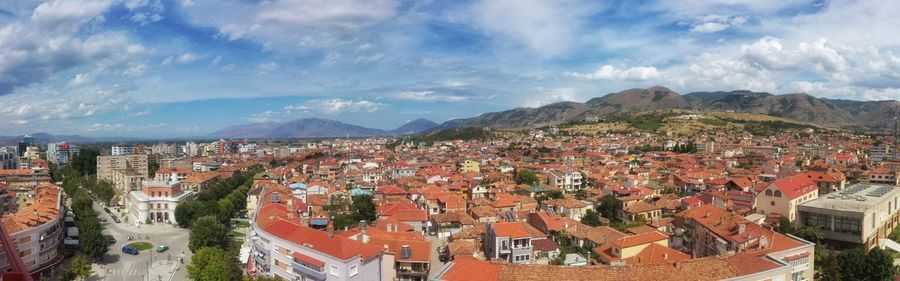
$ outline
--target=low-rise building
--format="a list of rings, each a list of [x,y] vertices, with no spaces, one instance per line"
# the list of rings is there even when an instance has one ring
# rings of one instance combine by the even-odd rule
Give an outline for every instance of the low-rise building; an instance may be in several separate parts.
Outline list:
[[[897,226],[900,221],[898,214],[900,199],[900,189],[891,185],[857,184],[848,187],[842,191],[830,194],[802,204],[798,208],[800,225],[820,227],[823,238],[839,244],[862,245],[868,250],[879,244],[879,239],[884,239]]]
[[[900,186],[900,172],[886,168],[881,167],[881,168],[874,169],[869,173],[868,182],[874,184],[886,184],[891,185]]]
[[[531,263],[533,260],[533,254],[531,242],[531,237],[524,222],[503,222],[499,223],[487,224],[484,239],[484,244],[485,254],[488,259],[495,260],[501,260],[514,263]]]
[[[809,178],[805,175],[801,174],[780,179],[775,181],[758,194],[756,198],[757,211],[761,214],[779,214],[791,221],[796,220],[796,209],[799,204],[818,198],[819,187]]]
[[[572,193],[579,189],[583,188],[583,181],[582,174],[579,172],[571,169],[567,169],[563,171],[550,171],[548,176],[549,180],[550,186],[558,188],[564,193]]]
[[[191,198],[193,193],[190,191],[182,191],[180,182],[174,181],[143,181],[141,190],[132,191],[129,193],[128,210],[133,217],[139,222],[152,222],[177,223],[174,213],[178,203]]]

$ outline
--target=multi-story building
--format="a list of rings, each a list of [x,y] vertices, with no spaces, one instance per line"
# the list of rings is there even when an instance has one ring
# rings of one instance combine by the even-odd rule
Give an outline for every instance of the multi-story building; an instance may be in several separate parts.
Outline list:
[[[774,213],[779,214],[791,221],[796,220],[796,209],[799,204],[818,198],[819,187],[806,175],[801,174],[780,179],[775,181],[757,195],[756,200],[757,211],[761,214],[769,214]]]
[[[549,171],[549,182],[551,186],[558,188],[565,193],[571,193],[583,187],[583,181],[582,174],[579,172],[571,169],[567,169],[563,171]]]
[[[498,223],[487,224],[484,236],[484,242],[485,256],[491,260],[503,260],[508,262],[530,264],[533,260],[533,250],[531,242],[531,236],[524,222],[502,222]]]
[[[63,194],[58,186],[47,184],[42,184],[34,187],[32,196],[26,197],[26,204],[15,212],[3,214],[3,220],[4,226],[15,244],[21,258],[30,273],[37,274],[60,264],[64,260],[61,245],[64,238],[63,224],[64,202]],[[0,250],[0,271],[5,272],[11,269],[5,253]]]
[[[185,190],[190,190],[194,192],[200,192],[204,190],[209,186],[218,182],[220,177],[219,173],[211,172],[195,172],[189,177],[181,181],[182,185]]]
[[[892,185],[862,184],[856,184],[848,187],[844,190],[801,204],[798,208],[800,225],[819,226],[822,232],[823,238],[840,244],[861,245],[869,250],[879,244],[879,239],[883,239],[900,223],[900,217],[898,213],[900,209],[900,190]]]
[[[467,160],[459,161],[456,163],[457,169],[460,173],[464,173],[475,172],[475,173],[480,172],[480,163],[477,161],[466,159]]]
[[[790,269],[787,273],[789,280],[813,280],[814,266],[815,244],[790,235],[784,235],[765,228],[740,216],[713,205],[705,205],[683,211],[677,214],[674,221],[675,235],[671,238],[670,247],[681,250],[691,255],[695,258],[719,256],[734,256],[757,257],[764,256],[768,259],[775,260]],[[763,278],[749,280],[767,280]]]
[[[870,171],[868,179],[868,182],[874,184],[884,184],[891,185],[900,186],[900,176],[898,176],[899,172],[886,168],[882,167]]]
[[[151,147],[151,153],[155,154],[166,155],[171,155],[176,154],[177,150],[177,146],[173,144],[161,143],[159,143],[152,146]]]
[[[129,194],[128,209],[132,216],[139,222],[154,222],[177,223],[174,213],[179,202],[189,199],[194,194],[190,191],[182,191],[180,182],[174,181],[143,181],[141,190],[131,191]]]
[[[29,147],[35,147],[36,141],[33,136],[28,135],[24,135],[22,141],[18,143],[17,150],[18,156],[23,157],[27,151]]]
[[[279,277],[286,280],[385,280],[384,247],[368,244],[356,240],[333,235],[333,230],[323,231],[308,227],[300,219],[300,215],[293,205],[294,201],[288,192],[274,192],[270,189],[262,192],[257,214],[253,221],[250,239],[252,246],[250,258],[247,262],[250,275],[255,276]]]
[[[68,163],[79,151],[79,147],[76,145],[69,144],[65,142],[60,142],[58,143],[48,143],[48,145],[46,153],[47,161],[59,165],[64,165]]]
[[[0,150],[0,170],[13,169],[18,169],[18,161],[19,157],[17,155],[15,147],[2,147]]]
[[[890,148],[886,146],[879,146],[870,148],[869,153],[869,157],[872,162],[878,163],[887,160],[896,159],[900,159],[900,152],[894,151]]]
[[[237,151],[240,153],[256,153],[257,149],[257,145],[254,143],[239,143],[237,147]]]
[[[6,183],[10,188],[19,189],[25,188],[29,189],[37,185],[50,183],[51,179],[48,170],[44,169],[13,169],[11,170],[0,170],[0,183]]]
[[[119,144],[113,145],[111,148],[111,155],[116,156],[130,155],[135,153],[134,145],[121,143]]]
[[[116,197],[121,205],[126,203],[123,201],[128,199],[127,194],[131,191],[141,189],[141,182],[148,179],[149,174],[148,167],[148,158],[146,154],[127,154],[129,155],[98,156],[97,161],[97,178],[100,180],[105,180],[113,183],[116,188]]]

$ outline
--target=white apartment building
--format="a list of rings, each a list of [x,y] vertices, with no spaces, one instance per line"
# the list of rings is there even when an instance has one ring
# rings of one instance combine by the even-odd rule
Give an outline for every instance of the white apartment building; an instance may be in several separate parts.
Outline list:
[[[582,175],[580,172],[570,169],[563,171],[549,171],[549,181],[551,186],[561,189],[565,193],[571,193],[583,187],[583,180]]]

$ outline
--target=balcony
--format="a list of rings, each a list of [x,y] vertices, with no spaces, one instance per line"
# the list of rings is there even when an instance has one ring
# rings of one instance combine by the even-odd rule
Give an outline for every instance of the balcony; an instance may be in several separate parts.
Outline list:
[[[256,263],[257,268],[265,269],[264,270],[264,271],[268,271],[269,269],[269,264],[266,258],[262,257],[258,255],[252,255],[254,256],[254,260]]]
[[[261,242],[257,241],[253,241],[254,248],[259,252],[264,254],[267,255],[269,254],[269,251]]]
[[[325,280],[326,274],[323,267],[322,272],[321,272],[294,261],[292,265],[293,272],[296,274],[300,274],[308,278],[319,280]]]
[[[420,263],[413,264],[401,264],[403,265],[398,264],[396,271],[398,275],[407,276],[427,276],[429,273],[429,268],[428,264]]]

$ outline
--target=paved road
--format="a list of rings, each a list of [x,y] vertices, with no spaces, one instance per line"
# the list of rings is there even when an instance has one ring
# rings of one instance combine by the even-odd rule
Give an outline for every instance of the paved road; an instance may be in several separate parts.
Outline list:
[[[177,281],[188,280],[185,267],[190,261],[191,254],[187,247],[189,236],[188,230],[161,223],[138,226],[128,223],[115,223],[109,215],[95,203],[94,208],[101,217],[107,219],[107,223],[102,223],[104,227],[103,234],[111,235],[118,241],[110,247],[108,252],[104,257],[100,265],[103,269],[95,271],[95,280],[150,280]],[[142,251],[139,255],[129,255],[121,252],[122,247],[134,241],[146,241],[158,245],[168,245],[171,249],[162,253],[156,253],[154,249]],[[151,259],[155,264],[161,261],[177,261],[179,257],[184,257],[184,264],[179,265],[174,275],[164,270],[149,270]],[[133,241],[126,240],[130,236],[135,237]]]

